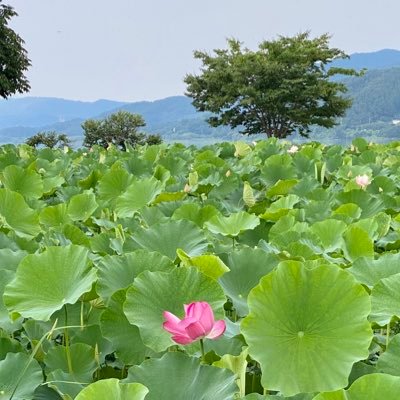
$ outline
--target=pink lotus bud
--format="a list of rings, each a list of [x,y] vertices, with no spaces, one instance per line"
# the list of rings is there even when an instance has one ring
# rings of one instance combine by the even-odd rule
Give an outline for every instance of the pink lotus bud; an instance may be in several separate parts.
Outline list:
[[[189,193],[191,190],[191,186],[188,184],[186,184],[184,188],[184,192],[187,193]]]
[[[355,177],[355,181],[358,186],[360,186],[360,188],[364,189],[371,183],[369,178],[368,175],[359,175]]]
[[[185,317],[181,320],[173,314],[167,311],[164,311],[163,315],[165,319],[163,326],[164,329],[173,335],[172,338],[176,343],[184,345],[189,344],[197,340],[205,338],[211,339],[215,339],[221,336],[225,332],[226,326],[224,321],[222,320],[215,321],[213,311],[210,305],[206,302],[193,302],[188,305],[184,305]]]
[[[293,145],[286,151],[291,154],[292,154],[296,153],[299,149],[299,147],[295,145]]]

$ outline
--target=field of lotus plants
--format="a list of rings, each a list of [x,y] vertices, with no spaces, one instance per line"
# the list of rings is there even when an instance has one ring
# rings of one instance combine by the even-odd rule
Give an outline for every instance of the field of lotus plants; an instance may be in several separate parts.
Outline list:
[[[400,399],[400,141],[384,145],[369,143],[359,137],[349,147],[327,146],[314,142],[298,145],[272,139],[250,144],[241,142],[216,144],[198,149],[177,144],[132,148],[123,153],[113,147],[74,151],[67,149],[33,149],[25,145],[0,147],[0,158],[0,399],[15,400],[233,400],[289,399],[298,400],[396,400]]]

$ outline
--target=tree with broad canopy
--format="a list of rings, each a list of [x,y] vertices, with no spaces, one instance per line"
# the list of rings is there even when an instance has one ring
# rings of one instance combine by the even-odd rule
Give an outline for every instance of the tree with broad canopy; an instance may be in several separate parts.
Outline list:
[[[336,59],[349,58],[342,50],[328,47],[330,37],[327,33],[311,40],[308,31],[292,37],[280,37],[276,40],[260,42],[257,52],[242,47],[241,41],[228,39],[228,49],[215,49],[212,55],[202,51],[194,51],[194,57],[202,62],[201,74],[197,75],[187,74],[184,80],[187,85],[187,95],[193,99],[192,104],[200,111],[207,111],[213,114],[208,120],[210,126],[228,125],[234,128],[238,127],[242,129],[242,133],[247,135],[264,133],[269,137],[284,138],[295,132],[307,137],[313,124],[329,128],[335,126],[337,117],[342,117],[351,104],[351,99],[343,96],[347,89],[344,83],[331,79],[335,74],[351,75],[361,75],[353,69],[329,67],[329,63]]]
[[[24,74],[31,64],[27,56],[27,53],[23,46],[24,42],[21,37],[12,30],[8,25],[11,18],[18,15],[13,8],[7,5],[0,4],[0,96],[6,99],[11,95],[17,93],[23,93],[29,91],[30,87],[29,83]]]

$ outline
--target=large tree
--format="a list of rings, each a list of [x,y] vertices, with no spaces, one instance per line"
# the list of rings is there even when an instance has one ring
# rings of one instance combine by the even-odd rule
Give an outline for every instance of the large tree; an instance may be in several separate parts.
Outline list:
[[[84,132],[84,140],[83,145],[90,147],[94,145],[98,145],[106,148],[110,143],[124,150],[125,150],[127,144],[133,146],[145,144],[158,144],[162,142],[162,140],[160,136],[156,134],[147,135],[137,130],[146,125],[142,116],[138,114],[133,114],[126,111],[119,111],[103,119],[98,120],[92,119],[86,120],[82,125]]]
[[[29,83],[24,74],[30,65],[30,61],[27,56],[27,53],[23,46],[24,42],[19,35],[14,32],[8,25],[11,18],[18,15],[13,8],[7,5],[0,4],[0,96],[6,98],[18,92],[23,93],[29,91],[30,87]]]
[[[238,40],[228,39],[228,49],[215,49],[212,55],[202,51],[194,51],[194,57],[202,62],[201,74],[197,75],[187,74],[184,80],[187,85],[187,95],[193,98],[193,105],[200,111],[207,111],[214,114],[207,121],[213,126],[228,125],[233,128],[240,127],[244,134],[264,133],[268,136],[283,138],[295,132],[307,137],[313,124],[329,128],[336,124],[336,118],[343,116],[352,100],[342,95],[348,90],[343,83],[332,79],[335,74],[357,75],[357,71],[350,69],[329,67],[329,63],[336,59],[349,57],[340,49],[328,47],[330,36],[326,34],[313,39],[309,39],[309,33],[305,32],[293,37],[280,37],[276,40],[260,42],[257,52],[243,47]]]

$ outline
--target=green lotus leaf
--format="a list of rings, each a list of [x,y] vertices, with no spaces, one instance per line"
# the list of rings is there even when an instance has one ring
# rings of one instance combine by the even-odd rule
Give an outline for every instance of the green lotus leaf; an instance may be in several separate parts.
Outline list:
[[[184,313],[183,305],[196,301],[207,301],[211,306],[217,319],[223,318],[223,312],[222,307],[226,300],[223,291],[216,281],[206,276],[193,267],[178,268],[170,272],[154,272],[146,271],[139,275],[127,292],[124,310],[126,316],[130,323],[138,326],[144,344],[157,352],[163,351],[170,346],[174,344],[169,333],[163,329],[163,312],[168,311],[183,319]]]
[[[97,368],[97,364],[95,360],[95,349],[88,345],[83,343],[74,343],[69,346],[69,349],[71,364],[69,365],[67,357],[67,348],[64,346],[58,346],[50,348],[45,357],[44,361],[48,372],[54,371],[59,369],[74,376],[75,380],[84,382],[91,381],[93,373]]]
[[[296,169],[292,164],[292,158],[288,155],[274,154],[267,158],[264,165],[261,169],[261,175],[260,179],[265,182],[266,185],[271,186],[275,184],[280,180],[285,180],[296,179],[297,177]]]
[[[350,385],[362,376],[378,372],[376,365],[367,364],[367,363],[363,361],[359,361],[354,364],[353,365],[351,372],[349,376],[349,385]]]
[[[139,330],[136,326],[130,324],[123,311],[123,304],[126,299],[126,290],[120,290],[113,294],[107,307],[103,312],[100,318],[100,324],[101,330],[104,336],[111,341],[113,348],[118,358],[126,365],[139,364],[145,359],[149,352],[149,349],[144,345],[140,335]]]
[[[54,206],[49,206],[43,209],[40,213],[39,217],[40,223],[48,227],[53,227],[62,226],[66,224],[72,222],[68,215],[67,210],[67,205],[64,203],[62,203]]]
[[[350,223],[354,220],[358,219],[361,215],[361,208],[356,204],[351,203],[347,203],[341,205],[332,212],[332,217],[333,217],[337,219],[341,219],[348,223]]]
[[[0,222],[9,229],[14,231],[19,236],[23,238],[31,239],[39,234],[41,230],[39,224],[37,212],[29,208],[21,194],[5,189],[0,189]]]
[[[11,398],[11,394],[13,400],[23,400],[32,398],[35,388],[43,382],[43,376],[41,367],[35,359],[31,360],[28,354],[21,353],[8,353],[5,359],[0,361],[0,400],[7,400]]]
[[[181,260],[181,265],[186,267],[191,266],[195,267],[205,275],[210,277],[216,280],[224,274],[230,270],[219,257],[215,255],[209,254],[194,257],[190,257],[182,250],[178,248],[177,253],[178,256]]]
[[[100,328],[98,314],[100,314],[103,309],[100,300],[95,300],[94,305],[100,306],[97,310],[93,312],[90,309],[90,303],[76,304],[73,307],[79,306],[81,312],[78,316],[79,320],[83,317],[84,328],[71,328],[69,335],[71,344],[85,344],[96,350],[96,358],[101,364],[105,362],[106,357],[113,352],[113,345],[103,334]],[[52,318],[53,320],[57,314],[64,312],[64,319],[65,317],[65,309],[54,314]],[[63,321],[61,314],[59,317],[59,321]],[[81,320],[77,323],[81,326]],[[67,306],[67,310],[72,308]],[[68,321],[69,325],[73,324]],[[70,315],[68,315],[68,319],[70,319]]]
[[[66,224],[62,229],[62,232],[66,239],[68,239],[72,244],[81,245],[85,247],[89,248],[91,244],[91,240],[89,238],[82,230],[78,228],[78,226],[70,224]]]
[[[342,192],[338,193],[337,197],[339,201],[344,204],[347,203],[351,203],[355,204],[361,208],[362,212],[360,217],[365,218],[372,217],[378,213],[384,210],[385,207],[382,199],[372,196],[364,190],[357,189],[346,192]]]
[[[236,378],[236,383],[239,388],[239,396],[245,396],[246,379],[247,361],[248,351],[246,347],[239,356],[235,356],[228,354],[223,355],[221,359],[211,364],[220,368],[225,368],[232,371],[235,375],[237,379]]]
[[[343,390],[329,393],[320,393],[312,400],[397,400],[400,392],[400,377],[377,373],[375,374],[370,374],[363,376],[355,381],[347,391]]]
[[[15,353],[24,352],[24,350],[20,342],[14,339],[9,338],[5,337],[1,337],[3,338],[0,338],[0,360],[1,360],[5,359],[8,353]]]
[[[288,180],[280,180],[276,182],[274,186],[270,187],[267,191],[267,196],[271,198],[275,196],[283,195],[285,196],[290,193],[289,192],[299,181],[295,179],[292,179]]]
[[[270,390],[277,390],[288,396],[306,392],[330,391],[345,387],[353,363],[369,356],[368,348],[372,338],[371,328],[367,318],[370,311],[370,299],[362,285],[358,284],[350,274],[336,267],[322,265],[309,270],[298,262],[280,263],[277,269],[261,279],[260,284],[253,289],[248,296],[249,314],[241,323],[242,332],[249,346],[249,354],[260,363],[262,371],[262,385]]]
[[[64,371],[58,368],[57,370],[50,372],[47,377],[48,386],[53,389],[63,397],[61,398],[68,400],[73,399],[84,389],[88,382],[84,382],[78,381],[74,375]]]
[[[29,255],[24,258],[19,265],[14,279],[6,286],[3,300],[10,312],[17,313],[24,317],[47,321],[54,312],[60,309],[66,304],[74,304],[81,295],[91,290],[92,285],[97,277],[94,269],[88,269],[88,251],[84,248],[74,245],[63,247],[50,247],[42,253]]]
[[[179,201],[183,199],[187,196],[187,193],[183,191],[179,192],[165,192],[161,193],[157,196],[153,202],[153,204],[156,204],[164,202],[172,202]]]
[[[63,400],[61,396],[53,389],[47,386],[42,385],[36,388],[33,399],[36,400]]]
[[[97,291],[103,299],[108,299],[115,292],[120,289],[124,289],[131,285],[136,277],[142,272],[146,270],[153,271],[170,271],[175,267],[170,259],[156,252],[150,252],[144,249],[140,249],[133,252],[124,254],[120,256],[106,256],[101,258],[97,264],[98,270],[98,276]]]
[[[327,220],[316,222],[310,227],[310,231],[318,237],[324,247],[325,251],[330,252],[334,251],[342,246],[343,242],[342,235],[348,226],[342,221],[331,219],[325,219]]]
[[[110,201],[114,200],[118,197],[123,194],[132,181],[133,177],[128,174],[128,172],[118,166],[119,167],[113,167],[109,172],[105,173],[98,183],[98,195],[101,200]]]
[[[156,251],[168,257],[173,260],[176,258],[176,252],[178,248],[182,249],[190,256],[194,256],[202,254],[208,247],[205,235],[199,227],[190,221],[182,220],[176,221],[171,219],[170,221],[153,225],[147,229],[139,229],[131,236],[141,247],[151,251]]]
[[[390,341],[388,346],[385,351],[379,358],[377,364],[377,370],[380,372],[396,376],[400,376],[400,334],[396,334]]]
[[[374,286],[371,292],[371,299],[372,309],[370,317],[371,321],[375,322],[381,326],[388,324],[394,316],[400,317],[400,273],[382,279]]]
[[[238,392],[238,388],[234,382],[235,378],[234,374],[230,371],[212,366],[200,364],[199,360],[178,352],[168,352],[160,359],[152,359],[144,361],[140,366],[134,366],[129,369],[127,381],[132,382],[139,382],[145,386],[150,390],[145,400],[173,400],[182,399],[201,400],[205,399],[210,400],[233,400],[234,394]]]
[[[382,279],[400,273],[400,253],[382,253],[377,260],[369,258],[361,257],[354,262],[352,267],[347,269],[347,271],[352,273],[355,278],[360,282],[370,287],[372,287]]]
[[[53,193],[56,189],[62,186],[65,182],[65,178],[61,176],[46,176],[48,177],[43,177],[43,191],[45,194],[49,194]]]
[[[213,216],[209,221],[205,222],[204,226],[210,231],[216,234],[233,237],[238,236],[242,232],[246,230],[251,230],[258,226],[260,222],[259,218],[256,216],[243,211],[239,212],[233,213],[226,217],[219,215]]]
[[[280,218],[286,215],[300,200],[298,196],[293,194],[289,194],[289,195],[282,197],[274,202],[264,213],[260,215],[260,218],[272,221],[276,221]]]
[[[152,202],[163,189],[163,185],[160,181],[153,177],[152,177],[134,181],[117,200],[115,210],[119,218],[132,217],[136,211]]]
[[[201,228],[203,228],[205,222],[210,220],[213,217],[219,214],[219,211],[215,207],[211,205],[207,205],[202,208],[199,204],[193,203],[184,204],[175,210],[172,216],[172,219],[181,220],[188,220],[193,222]]]
[[[6,270],[15,271],[18,265],[23,258],[28,254],[26,251],[22,250],[13,250],[9,248],[4,248],[0,249],[0,270]]]
[[[94,193],[82,193],[74,196],[69,200],[67,215],[74,221],[86,221],[94,212],[98,207]]]
[[[4,187],[12,191],[20,193],[24,198],[29,199],[38,199],[43,196],[44,191],[42,179],[39,174],[32,170],[15,165],[10,165],[5,168],[2,173],[3,177],[2,182],[3,180]]]
[[[19,327],[22,321],[12,321],[9,316],[8,311],[2,300],[0,303],[0,328],[7,332],[11,332],[16,331]],[[15,276],[15,272],[7,270],[2,270],[0,274],[0,300],[4,292],[5,287],[13,280]]]
[[[347,259],[351,261],[355,261],[358,257],[374,257],[374,245],[373,241],[366,231],[356,226],[352,225],[353,226],[349,226],[343,236],[345,244],[344,248],[344,252]]]
[[[99,381],[91,384],[79,393],[75,400],[124,400],[144,400],[148,391],[146,387],[139,383],[120,383],[118,379],[114,379],[113,378]]]
[[[263,276],[271,272],[279,264],[279,258],[275,255],[267,253],[261,249],[244,248],[223,256],[223,259],[231,270],[222,276],[219,281],[226,295],[232,300],[234,308],[239,316],[245,316],[248,312],[247,297],[251,289],[255,287]]]

